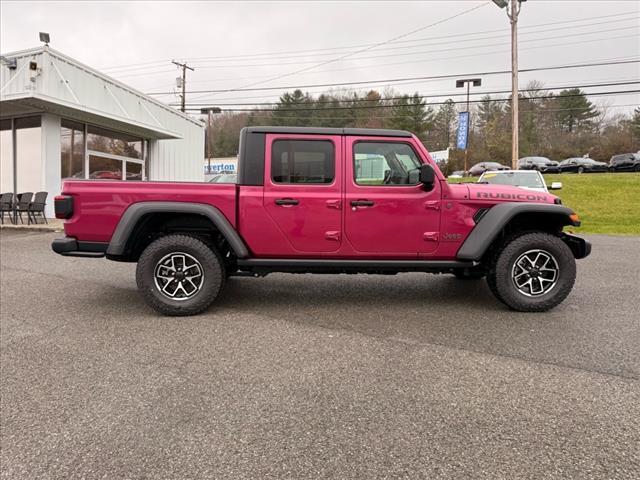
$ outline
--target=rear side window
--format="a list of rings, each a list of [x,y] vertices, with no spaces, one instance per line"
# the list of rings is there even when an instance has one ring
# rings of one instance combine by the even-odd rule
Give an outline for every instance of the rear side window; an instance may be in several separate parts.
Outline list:
[[[271,166],[271,174],[273,183],[292,184],[331,184],[335,177],[335,151],[334,144],[327,140],[277,140],[272,143]]]

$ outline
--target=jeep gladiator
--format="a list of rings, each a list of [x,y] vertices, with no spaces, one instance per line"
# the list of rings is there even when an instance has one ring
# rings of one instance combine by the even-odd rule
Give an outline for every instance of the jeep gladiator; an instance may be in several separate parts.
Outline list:
[[[565,226],[579,226],[578,216],[554,195],[507,186],[480,184],[449,184],[417,136],[405,131],[344,128],[248,127],[241,131],[237,184],[92,180],[67,180],[55,202],[56,216],[64,220],[65,237],[54,240],[52,250],[64,256],[103,257],[116,261],[137,262],[136,282],[145,300],[156,310],[166,315],[191,315],[204,311],[220,295],[227,277],[236,275],[260,277],[272,272],[393,274],[401,272],[449,273],[462,280],[485,278],[495,297],[517,311],[546,311],[563,301],[572,289],[576,274],[575,259],[586,257],[592,248],[586,240],[563,231]]]

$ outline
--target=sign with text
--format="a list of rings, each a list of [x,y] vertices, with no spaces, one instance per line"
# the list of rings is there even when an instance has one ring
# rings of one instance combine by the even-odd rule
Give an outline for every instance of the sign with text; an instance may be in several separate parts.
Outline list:
[[[463,150],[467,148],[468,135],[469,125],[469,112],[460,112],[458,118],[457,140],[456,147]]]

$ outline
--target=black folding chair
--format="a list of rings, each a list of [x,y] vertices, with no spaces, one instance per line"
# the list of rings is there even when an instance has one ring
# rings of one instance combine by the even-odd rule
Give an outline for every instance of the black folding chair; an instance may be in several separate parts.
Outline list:
[[[12,192],[8,193],[4,193],[0,195],[0,223],[4,225],[4,214],[7,213],[10,220],[12,224],[14,221],[13,215],[13,211],[14,201],[13,203],[14,196]]]
[[[21,224],[24,224],[22,216],[23,212],[27,214],[28,220],[28,224],[32,223],[31,222],[31,218],[29,209],[33,195],[33,192],[25,192],[18,195],[18,199],[17,204],[15,210],[16,214],[19,216]]]
[[[37,224],[37,216],[39,215],[45,221],[43,222],[48,224],[45,214],[46,199],[48,195],[48,192],[37,192],[34,197],[33,201],[30,203],[29,208],[30,220]]]

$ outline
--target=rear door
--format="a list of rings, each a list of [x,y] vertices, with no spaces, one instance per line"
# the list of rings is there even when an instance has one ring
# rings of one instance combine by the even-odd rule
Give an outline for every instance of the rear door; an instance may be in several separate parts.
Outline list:
[[[266,136],[264,194],[263,200],[266,213],[288,241],[288,245],[282,245],[273,255],[330,253],[339,250],[342,239],[341,223],[342,205],[342,137],[337,135],[315,135],[270,134]]]
[[[353,248],[360,253],[391,258],[418,258],[419,254],[430,253],[437,249],[439,241],[441,187],[437,180],[432,191],[426,191],[419,181],[419,167],[425,161],[419,154],[420,150],[412,139],[402,139],[345,137],[345,225],[346,237]]]

